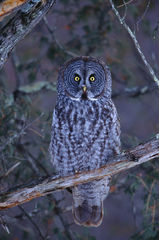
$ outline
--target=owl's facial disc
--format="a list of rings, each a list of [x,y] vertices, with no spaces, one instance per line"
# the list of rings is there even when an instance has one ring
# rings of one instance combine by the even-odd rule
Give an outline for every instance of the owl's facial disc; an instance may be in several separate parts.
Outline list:
[[[102,96],[103,91],[104,93],[105,83],[105,74],[104,70],[102,66],[96,62],[90,61],[76,60],[78,61],[73,62],[67,66],[64,72],[64,86],[66,95],[70,97],[73,100],[79,101],[82,100],[88,100],[95,101]]]
[[[63,79],[65,92],[67,96],[71,98],[73,100],[80,101],[83,90],[82,92],[82,87],[84,84],[84,80],[82,72],[82,70],[84,67],[84,62],[82,60],[78,60],[78,61],[73,62],[67,66],[64,72],[64,77]]]

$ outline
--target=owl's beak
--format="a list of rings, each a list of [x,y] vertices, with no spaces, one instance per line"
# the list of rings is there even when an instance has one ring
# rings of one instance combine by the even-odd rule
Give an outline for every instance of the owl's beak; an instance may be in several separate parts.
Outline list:
[[[87,87],[85,86],[83,86],[83,92],[86,93]]]

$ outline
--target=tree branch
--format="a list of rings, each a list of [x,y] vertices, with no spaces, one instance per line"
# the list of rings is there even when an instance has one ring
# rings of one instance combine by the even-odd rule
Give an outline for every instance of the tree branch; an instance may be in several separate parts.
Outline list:
[[[54,40],[59,49],[68,55],[68,56],[73,57],[77,57],[78,55],[64,48],[61,44],[57,39],[55,36],[55,31],[56,29],[53,30],[49,24],[49,23],[46,17],[43,18],[45,19],[43,19],[47,29],[50,34],[52,38],[52,40]]]
[[[113,91],[112,96],[112,98],[115,98],[119,96],[125,96],[133,98],[138,97],[151,92],[154,91],[158,91],[158,88],[156,88],[156,84],[154,82],[154,84],[149,86],[147,85],[141,87],[135,86],[136,87],[127,88],[127,87],[121,90],[119,90]]]
[[[149,63],[148,62],[145,56],[142,51],[139,43],[136,38],[135,33],[133,33],[129,26],[128,26],[123,18],[121,18],[121,17],[113,2],[113,0],[109,0],[111,7],[121,24],[121,26],[122,24],[133,41],[135,45],[135,47],[137,50],[141,58],[149,72],[153,79],[156,83],[158,86],[159,88],[159,80],[156,75],[153,69]]]
[[[55,0],[29,0],[16,14],[0,31],[0,69],[2,68],[4,64],[7,59],[8,55],[10,52],[20,40],[24,38],[35,26],[44,16],[55,2]]]
[[[87,172],[78,173],[72,176],[60,178],[57,176],[49,178],[41,179],[31,183],[11,189],[6,192],[0,194],[0,210],[2,210],[16,206],[29,201],[35,198],[39,197],[44,196],[53,192],[54,191],[62,190],[66,188],[97,179],[101,179],[105,176],[112,176],[120,172],[136,166],[156,158],[159,157],[159,139],[153,140],[143,144],[139,145],[132,150],[126,151],[112,159],[109,159],[107,165],[95,170]]]
[[[39,235],[42,240],[45,240],[45,238],[42,233],[38,225],[38,224],[35,223],[37,222],[33,221],[32,217],[28,214],[22,206],[19,206],[19,207],[21,210],[23,212],[33,225],[37,231]]]

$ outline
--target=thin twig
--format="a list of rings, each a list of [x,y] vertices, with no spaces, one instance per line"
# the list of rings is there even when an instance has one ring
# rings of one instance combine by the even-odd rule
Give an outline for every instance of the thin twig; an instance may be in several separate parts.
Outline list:
[[[153,180],[152,184],[151,185],[150,190],[148,190],[149,192],[147,199],[146,206],[146,214],[148,212],[150,200],[152,195],[152,191],[156,182],[156,180]]]
[[[22,162],[18,162],[15,164],[10,168],[8,170],[4,175],[0,177],[0,180],[5,177],[7,177],[13,170],[14,172],[14,169],[18,167],[21,163]]]
[[[125,8],[124,10],[124,14],[122,18],[122,20],[125,20],[127,12],[127,6],[125,0],[123,0]]]
[[[10,234],[10,232],[9,227],[8,227],[6,222],[2,216],[0,214],[0,223],[5,231],[9,234]]]
[[[15,217],[12,217],[7,215],[3,215],[3,220],[4,220],[6,224],[10,226],[10,225],[14,225],[14,228],[17,227],[21,230],[25,231],[25,232],[33,235],[33,232],[31,228],[30,227],[26,227],[23,223],[24,222],[19,221],[19,219]]]
[[[46,168],[39,163],[30,152],[27,152],[29,156],[28,156],[27,160],[31,166],[32,169],[37,177],[41,176],[40,175],[40,172],[38,168],[38,167],[42,168],[45,174],[47,174],[48,177],[49,175],[49,174]],[[58,210],[57,215],[59,216],[61,223],[62,223],[65,230],[66,236],[67,236],[69,240],[73,240],[73,238],[71,232],[66,224],[64,219],[61,213]],[[39,233],[40,236],[42,234],[39,232],[39,228],[38,227],[34,221],[31,221],[32,220],[31,216],[27,214],[27,212],[23,209],[21,209],[25,214],[34,225],[35,226]],[[58,204],[56,200],[53,196],[48,196],[48,199],[52,202],[54,202],[57,206]],[[13,65],[15,69],[16,74],[17,72],[16,77],[18,78],[17,66],[16,62],[14,62],[17,59],[13,59],[14,65]],[[23,146],[23,151],[25,151],[25,149]],[[31,129],[30,127],[29,129]]]
[[[29,162],[30,164],[30,160],[32,164],[31,165],[34,172],[37,177],[40,177],[40,168],[42,168],[42,169],[47,176],[51,176],[50,175],[47,169],[43,166],[41,166],[41,164],[37,161],[36,160],[33,155],[29,152],[28,153],[30,159]],[[56,216],[57,214],[65,230],[65,232],[69,240],[73,240],[72,234],[67,225],[61,213],[63,212],[61,211],[56,211]],[[57,210],[58,208],[58,203],[56,199],[51,195],[49,195],[47,196],[49,200],[52,204],[54,203],[56,207]],[[38,169],[39,166],[39,171]],[[25,149],[24,150],[25,152]]]
[[[62,213],[62,209],[60,209],[57,207],[56,207],[56,211],[55,212],[58,216],[64,228],[65,234],[69,240],[74,240],[74,238],[72,232],[70,231],[68,222],[65,221],[63,216],[62,215],[63,211]],[[56,199],[54,197],[53,200],[55,204],[55,206],[59,206],[58,205],[58,203]]]
[[[136,175],[135,177],[138,179],[145,189],[149,192],[149,188],[145,182],[142,178]]]
[[[139,25],[145,16],[149,8],[151,0],[148,0],[148,2],[146,6],[146,8],[144,12],[141,17],[140,17],[136,23],[136,27],[138,31],[139,29]]]
[[[16,139],[18,138],[24,134],[25,134],[25,130],[29,128],[32,124],[41,118],[44,114],[42,112],[42,114],[32,121],[25,126],[23,127],[22,128],[19,132],[16,132],[13,136],[6,140],[6,142],[2,145],[0,145],[0,153],[10,144]]]
[[[154,205],[152,207],[152,223],[153,225],[155,221],[156,209],[156,200],[154,200]]]
[[[45,240],[45,238],[41,232],[40,228],[38,226],[35,222],[34,220],[33,222],[33,219],[31,217],[25,210],[22,206],[18,206],[20,210],[24,213],[31,223],[32,223],[39,234],[40,238],[43,240]]]
[[[129,4],[135,0],[131,0],[127,2],[125,2],[122,4],[117,6],[117,8],[120,8],[124,6]]]
[[[159,88],[159,80],[156,75],[153,69],[149,63],[147,62],[146,58],[141,49],[139,42],[137,40],[135,35],[130,28],[126,23],[121,17],[112,0],[109,0],[109,1],[111,5],[112,9],[120,22],[124,27],[128,33],[129,35],[132,39],[139,54],[141,58],[148,70],[153,79],[156,83],[158,86]]]
[[[46,28],[47,26],[47,29],[50,34],[52,38],[55,42],[60,50],[61,50],[68,55],[72,57],[77,57],[78,55],[70,51],[65,49],[57,39],[55,36],[55,30],[53,30],[50,26],[46,17],[43,18]]]

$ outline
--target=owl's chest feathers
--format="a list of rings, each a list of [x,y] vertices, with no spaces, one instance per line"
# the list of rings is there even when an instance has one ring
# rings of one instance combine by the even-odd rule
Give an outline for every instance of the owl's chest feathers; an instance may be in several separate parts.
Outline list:
[[[103,106],[96,102],[88,102],[87,104],[77,103],[75,101],[75,105],[72,104],[64,106],[63,108],[56,106],[55,110],[54,119],[54,131],[56,142],[55,140],[54,147],[55,151],[56,167],[60,170],[60,163],[65,172],[65,176],[73,171],[81,171],[86,170],[93,169],[100,166],[105,159],[108,154],[109,156],[109,134],[111,126],[113,116],[112,115],[111,107],[107,104],[107,108]]]
[[[71,104],[66,106],[62,108],[56,108],[55,112],[56,116],[57,123],[59,131],[60,132],[64,133],[65,131],[65,136],[62,136],[65,138],[66,135],[70,137],[72,136],[72,139],[77,140],[81,140],[81,136],[82,137],[84,142],[85,137],[88,140],[90,133],[92,137],[93,136],[97,135],[97,137],[101,136],[106,134],[106,130],[110,128],[110,123],[109,125],[111,118],[112,118],[110,109],[103,106],[98,103],[90,102],[77,104],[75,101],[75,105]]]

